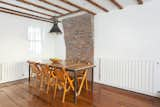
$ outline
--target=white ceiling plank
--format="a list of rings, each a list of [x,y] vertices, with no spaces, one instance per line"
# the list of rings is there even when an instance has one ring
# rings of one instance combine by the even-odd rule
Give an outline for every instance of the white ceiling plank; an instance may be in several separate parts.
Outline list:
[[[0,4],[0,7],[2,7],[14,10],[26,13],[36,15],[41,17],[50,18],[52,17],[42,15],[37,13],[32,12],[25,10],[15,7],[3,4]]]
[[[88,10],[97,14],[102,13],[104,13],[104,11],[90,3],[85,0],[67,0],[75,4],[81,6],[79,7],[83,7]],[[52,12],[42,9],[36,7],[23,3],[19,2],[15,0],[0,0],[2,1],[10,3],[30,9],[44,13],[54,16],[59,16],[59,14],[56,14]],[[31,2],[31,3],[35,3],[36,4],[50,9],[53,10],[57,11],[64,14],[68,14],[68,11],[64,10],[54,6],[52,6],[46,3],[42,2],[38,0],[25,0]],[[110,0],[91,0],[93,1],[110,11],[112,11],[116,9],[117,11],[117,8],[113,3],[112,4]],[[79,9],[75,7],[68,4],[64,3],[59,0],[46,0],[48,1],[55,4],[68,9],[72,11],[76,11]],[[11,9],[17,10],[18,11],[27,13],[40,16],[48,18],[50,17],[44,15],[29,11],[17,8],[10,6],[4,5],[5,4],[0,4],[1,7],[5,7]],[[117,0],[118,4],[119,3],[126,8],[127,6],[138,5],[137,2],[137,0]],[[64,18],[71,17],[77,15],[83,14],[86,13],[83,9],[82,12],[75,13],[75,14],[63,17]],[[144,3],[152,0],[142,0],[144,1]]]
[[[58,11],[58,12],[65,13],[63,14],[67,13],[67,12],[63,10],[56,7],[54,7],[45,3],[38,1],[40,0],[36,0],[33,2],[33,0],[27,0],[29,1],[36,4],[40,5],[47,8]]]
[[[34,10],[48,14],[54,16],[58,15],[51,12],[47,11],[43,9],[37,8],[33,6],[22,3],[15,0],[0,0],[2,1],[14,4],[20,6]]]

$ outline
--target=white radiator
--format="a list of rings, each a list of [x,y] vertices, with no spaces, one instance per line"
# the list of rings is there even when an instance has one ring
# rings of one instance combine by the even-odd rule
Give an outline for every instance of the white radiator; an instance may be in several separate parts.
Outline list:
[[[116,87],[141,93],[155,96],[157,89],[155,89],[155,86],[158,85],[156,80],[156,74],[159,74],[159,63],[157,60],[153,59],[129,59],[111,58],[99,58],[95,60],[95,65],[96,63],[97,67],[95,70],[95,81],[100,83]],[[160,75],[159,75],[159,77],[160,79]]]
[[[27,74],[28,70],[28,65],[25,63],[1,63],[0,66],[0,82],[2,83],[3,82],[7,82],[16,80],[21,79],[26,77],[28,73]]]
[[[0,63],[0,83],[2,80],[2,65]]]

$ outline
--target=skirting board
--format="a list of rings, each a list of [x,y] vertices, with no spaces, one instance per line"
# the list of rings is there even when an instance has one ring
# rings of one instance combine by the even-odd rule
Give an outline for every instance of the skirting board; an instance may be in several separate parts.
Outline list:
[[[153,97],[160,98],[160,91],[156,93],[152,94],[154,93],[146,93],[145,95],[145,93],[138,90],[132,89],[127,89],[120,87],[116,86],[118,87],[110,85],[102,83],[103,82],[97,81],[95,82],[93,83],[95,83],[104,85],[115,88],[122,90],[131,92],[143,95]]]

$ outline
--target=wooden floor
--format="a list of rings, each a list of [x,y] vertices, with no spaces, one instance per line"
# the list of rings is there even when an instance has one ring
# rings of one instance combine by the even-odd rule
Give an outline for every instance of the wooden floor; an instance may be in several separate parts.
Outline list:
[[[122,90],[106,86],[98,84],[94,84],[94,92],[93,97],[89,92],[83,91],[83,92],[81,96],[80,95],[78,99],[78,103],[76,106],[73,102],[73,97],[71,93],[67,94],[66,100],[65,103],[61,103],[61,96],[60,91],[58,94],[56,99],[53,99],[52,96],[50,96],[42,92],[35,92],[37,91],[33,88],[29,87],[27,81],[21,81],[19,82],[15,82],[11,84],[0,85],[0,107],[160,107],[160,99],[155,98],[138,94],[131,92],[129,92]],[[52,92],[51,90],[50,95]]]

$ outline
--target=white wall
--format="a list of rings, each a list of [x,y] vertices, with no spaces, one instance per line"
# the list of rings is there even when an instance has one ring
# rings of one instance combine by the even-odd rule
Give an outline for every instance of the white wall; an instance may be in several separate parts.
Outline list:
[[[32,19],[29,19],[12,15],[1,13],[0,14],[0,64],[2,67],[2,69],[0,69],[0,74],[3,75],[3,77],[2,77],[4,82],[8,81],[12,81],[18,79],[28,76],[28,71],[26,68],[26,66],[22,66],[28,59],[32,59],[33,57],[30,56],[29,51],[29,42],[27,37],[28,35],[28,27],[33,26],[31,27],[36,27],[41,28],[44,32],[44,39],[42,43],[42,55],[37,59],[48,59],[55,56],[54,55],[55,51],[54,50],[55,43],[54,42],[54,37],[53,35],[48,33],[50,29],[52,26],[52,24],[40,21],[36,21]]]
[[[0,16],[0,54],[0,62],[10,62],[15,61],[13,62],[26,61],[28,58],[29,60],[29,55],[28,51],[29,47],[29,42],[27,38],[28,32],[28,27],[32,26],[34,27],[38,27],[42,29],[43,29],[44,33],[45,37],[44,35],[43,47],[42,52],[43,52],[41,58],[48,58],[54,56],[54,39],[52,35],[48,33],[51,27],[51,24],[39,21],[31,20],[33,19],[28,19],[12,15],[6,14],[1,13]]]
[[[159,31],[160,25],[160,11],[159,13],[160,8],[158,4],[160,3],[160,1],[156,0],[152,0],[154,1],[147,3],[142,6],[135,6],[129,7],[123,10],[114,11],[106,14],[100,14],[95,17],[95,36],[96,34],[95,43],[95,55],[98,56],[110,56],[135,57],[159,57],[160,53],[160,35],[160,29]]]
[[[160,5],[159,7],[160,1],[158,0],[152,0],[151,2],[147,2],[147,3],[141,6],[131,6],[126,8],[122,10],[113,11],[106,14],[99,14],[95,16],[95,57],[102,57],[103,59],[107,58],[120,57],[121,59],[130,58],[157,58],[157,60],[159,60],[160,54],[160,14],[159,9],[160,11]],[[153,84],[157,91],[160,90],[160,83],[156,81],[160,81],[159,77],[160,73],[160,72],[156,72],[155,77],[155,83]]]

